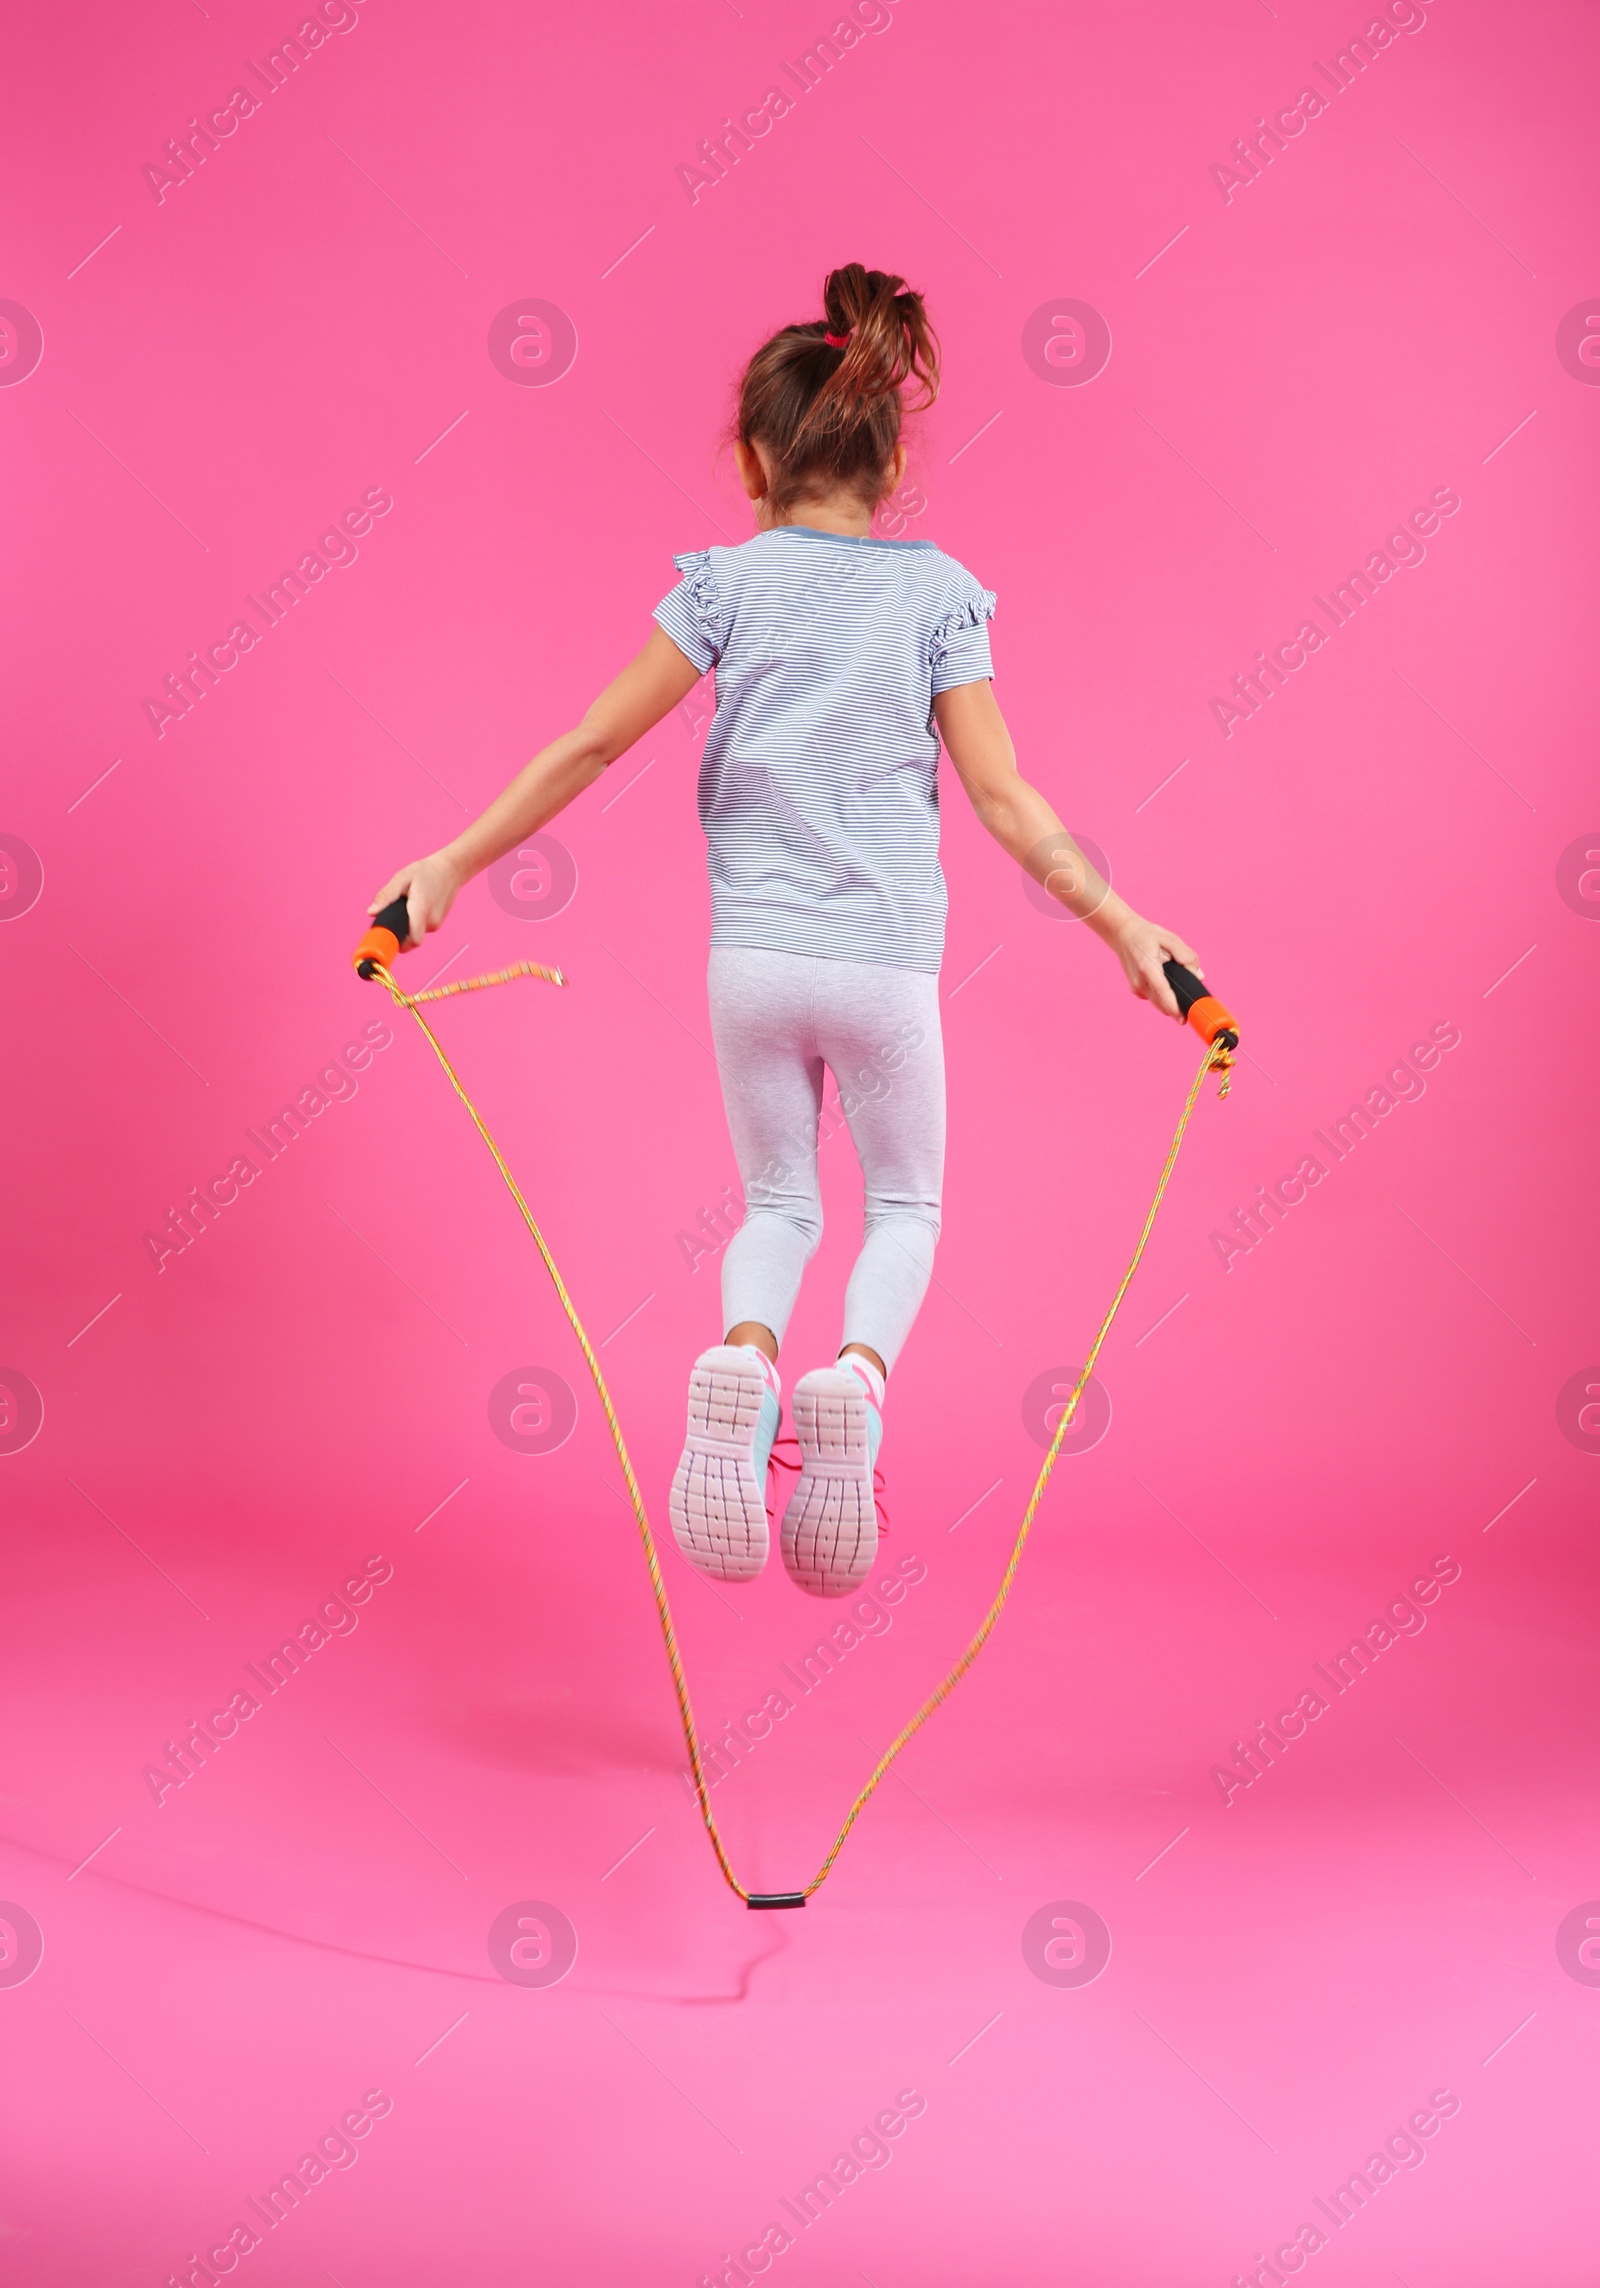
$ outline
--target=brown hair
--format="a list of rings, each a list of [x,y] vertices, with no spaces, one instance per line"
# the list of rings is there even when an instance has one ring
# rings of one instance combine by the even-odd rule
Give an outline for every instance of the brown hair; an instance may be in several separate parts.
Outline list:
[[[824,290],[825,319],[788,325],[763,345],[749,362],[739,388],[735,435],[746,447],[763,446],[771,462],[769,506],[780,517],[810,492],[841,487],[853,490],[869,508],[885,495],[889,464],[903,424],[903,385],[914,376],[922,392],[913,405],[927,407],[938,394],[939,350],[919,293],[908,290],[901,277],[851,263],[829,273]],[[845,338],[843,348],[828,345],[829,335]]]

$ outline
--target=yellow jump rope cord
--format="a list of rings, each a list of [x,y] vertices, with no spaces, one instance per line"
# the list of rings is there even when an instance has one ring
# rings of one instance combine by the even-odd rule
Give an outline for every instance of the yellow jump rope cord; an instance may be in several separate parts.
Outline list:
[[[751,1897],[734,1872],[712,1810],[685,1673],[653,1532],[604,1374],[549,1247],[500,1150],[418,1004],[529,976],[562,986],[567,982],[561,970],[524,962],[513,968],[408,996],[385,967],[375,963],[372,974],[384,984],[397,1006],[410,1010],[489,1151],[535,1243],[588,1366],[617,1454],[643,1546],[703,1823],[727,1885],[744,1901]],[[1091,1345],[1037,1477],[998,1590],[984,1618],[953,1665],[886,1750],[855,1799],[824,1860],[802,1894],[808,1899],[826,1881],[858,1818],[899,1754],[964,1677],[988,1640],[1006,1604],[1039,1507],[1076,1408],[1145,1251],[1207,1073],[1214,1069],[1222,1075],[1220,1094],[1227,1094],[1230,1051],[1212,1044],[1192,1082],[1136,1246]]]

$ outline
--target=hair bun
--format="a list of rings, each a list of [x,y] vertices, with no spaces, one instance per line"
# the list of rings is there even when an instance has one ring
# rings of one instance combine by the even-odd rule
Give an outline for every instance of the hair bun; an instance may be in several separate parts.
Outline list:
[[[920,294],[909,289],[902,277],[851,263],[829,272],[823,289],[824,317],[786,326],[755,353],[741,381],[735,435],[745,445],[760,441],[770,458],[767,512],[781,515],[809,493],[845,486],[871,504],[884,496],[906,405],[903,386],[914,379],[921,393],[913,405],[931,405],[938,391],[939,349]]]
[[[825,343],[845,351],[838,371],[824,387],[812,412],[822,428],[836,420],[846,405],[883,397],[915,377],[921,388],[921,404],[931,403],[937,391],[937,346],[927,321],[922,296],[907,288],[904,278],[851,263],[829,273],[824,289]]]

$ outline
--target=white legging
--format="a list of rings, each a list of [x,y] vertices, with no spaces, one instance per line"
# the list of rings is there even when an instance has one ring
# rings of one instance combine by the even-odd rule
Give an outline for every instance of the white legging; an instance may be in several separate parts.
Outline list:
[[[936,973],[755,949],[719,946],[711,950],[708,978],[711,1023],[728,1121],[745,1194],[746,1218],[724,1253],[722,1279],[724,1328],[757,1321],[781,1341],[823,1226],[816,1156],[826,1066],[833,1071],[865,1181],[864,1241],[847,1286],[841,1342],[867,1345],[892,1369],[928,1288],[939,1229],[945,1134],[944,1065]]]

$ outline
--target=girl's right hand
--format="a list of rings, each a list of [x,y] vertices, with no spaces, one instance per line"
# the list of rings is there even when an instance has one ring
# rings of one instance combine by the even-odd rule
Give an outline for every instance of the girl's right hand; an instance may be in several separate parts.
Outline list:
[[[442,925],[465,878],[457,862],[444,850],[398,870],[381,889],[366,910],[371,917],[404,893],[406,897],[409,929],[401,950],[408,950],[421,943],[424,936]]]

